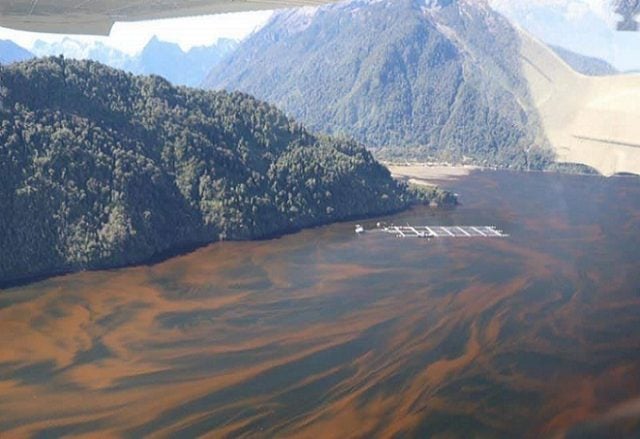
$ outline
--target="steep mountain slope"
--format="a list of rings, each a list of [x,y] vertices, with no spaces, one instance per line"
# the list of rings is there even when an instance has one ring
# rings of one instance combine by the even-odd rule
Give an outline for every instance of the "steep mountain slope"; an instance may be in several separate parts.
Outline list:
[[[34,57],[34,55],[25,49],[20,46],[9,40],[0,40],[0,64],[9,64],[15,62],[24,61]]]
[[[67,37],[61,41],[49,43],[41,41],[35,43],[33,49],[38,56],[56,56],[61,54],[68,58],[93,60],[120,69],[136,74],[153,74],[161,76],[176,85],[199,86],[213,67],[236,48],[239,42],[229,39],[219,39],[216,43],[209,46],[195,47],[187,51],[182,50],[177,44],[162,41],[154,36],[147,44],[139,54],[129,55],[119,50],[99,42],[91,43],[84,43]]]
[[[611,64],[601,59],[579,54],[558,46],[549,45],[549,47],[566,63],[574,70],[579,73],[590,76],[599,76],[614,75],[619,73]]]
[[[527,85],[521,73],[517,33],[504,18],[490,9],[484,1],[466,0],[357,0],[314,9],[309,8],[276,14],[268,24],[242,44],[238,50],[215,68],[205,83],[208,87],[246,91],[277,105],[315,130],[349,135],[374,147],[385,147],[387,154],[413,155],[457,160],[470,159],[476,162],[524,168],[545,166],[551,158],[544,149],[545,140],[538,130],[539,122],[529,99]]]
[[[559,161],[588,165],[606,176],[618,173],[629,173],[640,174],[640,112],[640,75],[624,75],[589,77],[575,72],[550,49],[523,31],[520,36],[524,75],[527,80],[533,101],[540,117],[545,134],[553,147]]]
[[[640,39],[634,32],[618,32],[615,24],[623,18],[614,14],[614,0],[488,0],[496,9],[536,38],[550,45],[562,47],[571,51],[604,60],[621,72],[640,69]]]
[[[0,121],[0,282],[75,269],[115,266],[140,262],[168,251],[224,239],[249,239],[358,216],[380,214],[404,208],[415,199],[367,151],[351,142],[313,136],[274,108],[241,93],[209,92],[174,87],[158,77],[135,77],[93,62],[48,58],[0,68]]]

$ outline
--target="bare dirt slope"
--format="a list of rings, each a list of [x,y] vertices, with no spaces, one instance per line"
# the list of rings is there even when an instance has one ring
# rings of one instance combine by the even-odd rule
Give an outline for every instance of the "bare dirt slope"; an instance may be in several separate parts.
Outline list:
[[[540,115],[545,133],[561,162],[581,163],[593,167],[605,176],[617,173],[629,173],[640,174],[640,75],[625,75],[594,77],[584,76],[574,71],[546,46],[522,31],[521,57],[523,70],[529,84],[530,94]]]

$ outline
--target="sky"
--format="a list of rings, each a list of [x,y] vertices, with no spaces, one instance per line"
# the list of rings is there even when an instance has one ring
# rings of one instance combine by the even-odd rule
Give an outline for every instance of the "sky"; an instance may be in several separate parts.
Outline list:
[[[616,15],[612,11],[611,0],[488,0],[491,5],[537,37],[551,44],[558,45],[577,52],[607,60],[620,70],[640,70],[640,32],[615,32]],[[178,43],[185,51],[194,46],[209,45],[221,37],[242,39],[264,24],[271,15],[271,11],[261,11],[131,23],[116,23],[110,37],[70,36],[76,40],[87,43],[98,41],[129,54],[138,53],[154,35],[164,41]],[[10,39],[30,50],[37,39],[49,42],[61,41],[65,36],[21,32],[0,28],[0,39]]]
[[[640,71],[640,32],[621,32],[616,30],[616,23],[622,19],[613,12],[612,0],[489,0],[494,7],[535,36],[548,43],[566,48],[575,52],[596,57],[607,61],[621,71]]]
[[[556,9],[562,11],[568,20],[581,20],[585,15],[594,14],[610,24],[615,23],[616,17],[611,6],[612,0],[489,0],[490,4],[500,10],[512,8],[525,9],[523,10],[543,7]]]
[[[75,40],[87,43],[98,41],[129,54],[134,54],[140,51],[153,36],[158,36],[160,40],[177,43],[185,50],[198,46],[209,45],[222,37],[236,39],[242,39],[264,24],[271,15],[272,11],[256,11],[174,19],[156,20],[150,21],[129,23],[119,22],[115,24],[109,37],[79,36],[75,35],[67,36]],[[65,35],[24,32],[0,27],[0,39],[9,39],[29,50],[37,39],[49,42],[61,41]]]

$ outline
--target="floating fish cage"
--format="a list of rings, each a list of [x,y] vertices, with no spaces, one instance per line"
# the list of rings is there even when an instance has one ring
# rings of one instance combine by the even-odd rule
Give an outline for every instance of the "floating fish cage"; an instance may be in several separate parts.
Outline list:
[[[403,238],[498,238],[505,238],[510,236],[494,226],[408,226],[393,226],[377,227],[374,231],[382,232]],[[365,232],[364,228],[359,225],[356,228],[356,233],[360,234]]]

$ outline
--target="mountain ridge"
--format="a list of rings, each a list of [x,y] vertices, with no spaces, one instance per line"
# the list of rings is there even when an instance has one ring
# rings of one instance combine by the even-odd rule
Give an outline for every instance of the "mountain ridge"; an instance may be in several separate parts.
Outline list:
[[[544,167],[551,159],[522,75],[516,73],[520,68],[516,32],[502,16],[492,11],[486,2],[381,0],[373,2],[344,2],[312,9],[276,13],[264,27],[242,43],[238,49],[212,70],[205,83],[208,87],[244,91],[275,104],[314,130],[350,136],[389,155],[410,153],[419,158],[432,158],[453,161],[469,160],[489,166],[498,165],[527,169]],[[475,68],[480,60],[483,68]]]
[[[84,43],[67,37],[57,42],[49,43],[39,40],[34,44],[34,52],[39,56],[52,56],[63,55],[68,58],[75,59],[87,59],[95,61],[139,75],[146,75],[155,74],[163,77],[176,85],[182,85],[195,87],[199,86],[210,69],[223,58],[234,50],[238,43],[236,40],[221,38],[211,45],[194,47],[186,51],[177,44],[160,40],[157,36],[153,36],[139,53],[131,55],[98,41],[93,43]]]
[[[35,55],[26,49],[22,47],[16,43],[10,40],[0,40],[0,64],[12,64],[10,63],[25,61],[34,57]]]

